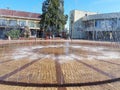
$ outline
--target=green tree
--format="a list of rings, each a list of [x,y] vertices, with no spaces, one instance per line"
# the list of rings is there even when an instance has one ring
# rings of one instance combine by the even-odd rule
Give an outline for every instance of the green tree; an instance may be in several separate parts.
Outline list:
[[[18,39],[20,35],[20,31],[18,30],[11,30],[9,31],[5,34],[9,37],[10,35],[11,39]]]
[[[64,29],[64,24],[65,26],[68,16],[63,14],[65,13],[64,12],[62,8],[61,10],[60,4],[60,0],[45,0],[43,4],[42,11],[43,12],[41,16],[40,27],[40,28],[44,30],[45,33],[48,33],[54,35],[58,35],[60,31]]]

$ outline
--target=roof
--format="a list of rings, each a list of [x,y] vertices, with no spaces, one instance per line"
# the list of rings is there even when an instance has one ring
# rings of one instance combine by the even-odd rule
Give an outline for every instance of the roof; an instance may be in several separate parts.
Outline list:
[[[110,13],[100,14],[90,15],[83,17],[83,21],[91,20],[104,19],[119,18],[120,18],[120,12],[116,12],[118,13]]]
[[[13,16],[18,17],[32,18],[40,18],[41,15],[38,13],[34,13],[22,11],[11,10],[5,9],[0,9],[0,15],[6,16],[10,16],[15,17]]]

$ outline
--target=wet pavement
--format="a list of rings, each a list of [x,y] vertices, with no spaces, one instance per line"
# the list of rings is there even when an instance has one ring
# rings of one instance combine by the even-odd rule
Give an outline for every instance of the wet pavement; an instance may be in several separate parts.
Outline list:
[[[60,43],[52,42],[40,42],[38,43],[32,43],[12,44],[8,44],[4,46],[0,46],[0,66],[1,70],[0,75],[0,84],[5,84],[7,88],[8,87],[10,87],[6,85],[13,85],[11,86],[17,85],[22,88],[22,86],[36,87],[45,87],[43,86],[50,87],[54,87],[54,89],[50,89],[53,90],[57,90],[55,89],[62,90],[82,90],[81,88],[83,85],[83,90],[85,90],[87,89],[84,88],[88,87],[88,90],[99,90],[100,86],[104,84],[104,88],[107,88],[109,83],[111,85],[109,90],[118,90],[120,89],[111,88],[114,83],[117,83],[116,87],[118,83],[118,86],[120,85],[119,80],[120,82],[120,48],[114,44],[113,45],[113,46],[107,44],[107,45],[96,44],[90,43],[86,44],[75,42],[77,43],[63,42],[58,42]],[[98,89],[94,89],[96,87],[99,87]],[[70,87],[70,85],[72,89],[66,87]],[[48,88],[44,90],[49,90],[49,88]],[[62,87],[60,88],[55,88],[56,87]],[[93,89],[89,89],[90,86],[90,88],[94,88]],[[2,85],[1,86],[2,89]]]

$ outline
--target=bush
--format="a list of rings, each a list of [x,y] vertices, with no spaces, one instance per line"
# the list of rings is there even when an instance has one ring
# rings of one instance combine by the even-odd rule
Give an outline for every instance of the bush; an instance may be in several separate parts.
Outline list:
[[[20,35],[20,30],[11,30],[7,32],[6,35],[11,37],[11,39],[18,39]]]

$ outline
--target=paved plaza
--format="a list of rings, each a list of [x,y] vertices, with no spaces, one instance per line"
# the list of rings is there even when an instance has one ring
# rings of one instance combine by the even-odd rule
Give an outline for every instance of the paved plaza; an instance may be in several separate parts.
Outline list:
[[[18,89],[23,90],[29,89],[30,90],[119,90],[120,82],[120,51],[120,47],[118,43],[103,42],[72,40],[73,41],[68,40],[68,41],[64,40],[60,41],[54,40],[36,40],[31,41],[31,40],[24,41],[20,40],[22,41],[0,41],[0,73],[0,89],[3,90],[14,90]]]

